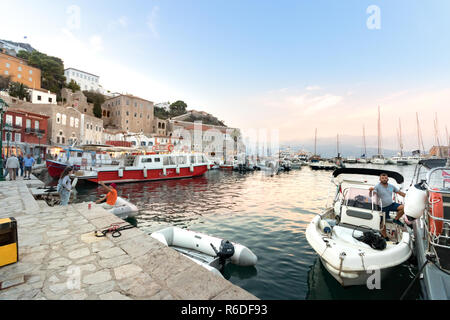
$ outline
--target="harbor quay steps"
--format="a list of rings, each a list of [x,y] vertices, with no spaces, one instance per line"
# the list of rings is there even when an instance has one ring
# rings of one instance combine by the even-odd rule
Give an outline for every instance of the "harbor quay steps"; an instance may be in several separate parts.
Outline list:
[[[163,245],[142,231],[136,228],[121,231],[122,236],[115,238],[109,233],[106,237],[95,237],[94,230],[104,230],[113,223],[126,223],[94,203],[89,211],[87,203],[72,204],[66,207],[59,206],[49,207],[45,201],[36,201],[27,187],[43,184],[38,179],[0,182],[0,219],[13,217],[17,220],[18,230],[19,262],[0,268],[0,300],[114,300],[125,299],[152,300],[175,299],[198,300],[254,300],[258,298],[228,281],[215,275],[179,253]]]

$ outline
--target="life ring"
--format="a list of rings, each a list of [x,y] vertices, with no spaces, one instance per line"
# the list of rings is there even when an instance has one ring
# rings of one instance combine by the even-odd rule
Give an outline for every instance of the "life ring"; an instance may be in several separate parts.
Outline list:
[[[438,237],[442,233],[443,225],[443,220],[434,219],[433,217],[440,218],[442,219],[444,217],[443,210],[443,198],[441,193],[437,192],[430,192],[429,202],[430,204],[429,221],[428,219],[430,233]],[[437,190],[436,188],[432,190]]]
[[[169,152],[172,152],[174,149],[174,145],[170,144],[169,144],[167,148]]]

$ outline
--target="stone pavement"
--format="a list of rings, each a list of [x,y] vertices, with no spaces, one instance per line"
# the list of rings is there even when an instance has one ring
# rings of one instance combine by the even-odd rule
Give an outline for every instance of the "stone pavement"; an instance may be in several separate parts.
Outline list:
[[[177,252],[163,245],[137,228],[122,231],[122,237],[114,238],[110,234],[102,238],[95,237],[94,231],[104,229],[113,223],[128,224],[94,203],[89,211],[87,203],[74,204],[67,207],[50,207],[43,201],[35,201],[29,191],[24,180],[10,182],[0,182],[0,218],[15,217],[18,224],[19,252],[19,262],[11,265],[0,267],[0,300],[33,299],[78,299],[108,300],[129,299],[258,299],[253,295],[208,271]]]

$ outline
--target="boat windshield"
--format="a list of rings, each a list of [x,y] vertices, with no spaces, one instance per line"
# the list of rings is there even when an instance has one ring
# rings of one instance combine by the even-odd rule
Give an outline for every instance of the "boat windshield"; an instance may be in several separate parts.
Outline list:
[[[446,193],[450,193],[450,168],[437,168],[439,169],[432,170],[427,178],[427,182],[429,189],[434,190],[439,190]]]
[[[356,188],[348,188],[345,193],[345,201],[346,205],[352,207],[365,209],[372,210],[372,198],[368,189]],[[374,203],[373,208],[375,210],[380,211],[380,206],[378,205],[379,201],[378,202],[378,198],[375,193],[373,196]]]

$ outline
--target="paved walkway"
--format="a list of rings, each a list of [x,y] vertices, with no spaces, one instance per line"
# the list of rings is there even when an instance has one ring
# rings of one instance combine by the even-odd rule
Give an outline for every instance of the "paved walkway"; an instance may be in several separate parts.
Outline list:
[[[257,299],[256,297],[226,280],[218,277],[170,248],[166,247],[137,228],[122,231],[122,237],[114,238],[109,234],[104,238],[94,237],[94,231],[106,228],[112,223],[127,223],[97,205],[93,205],[90,211],[86,202],[65,207],[50,207],[43,201],[35,201],[25,184],[35,184],[39,182],[18,180],[11,182],[0,182],[0,218],[15,217],[18,223],[19,251],[19,263],[0,267],[0,299],[96,299],[106,300],[115,299]]]

